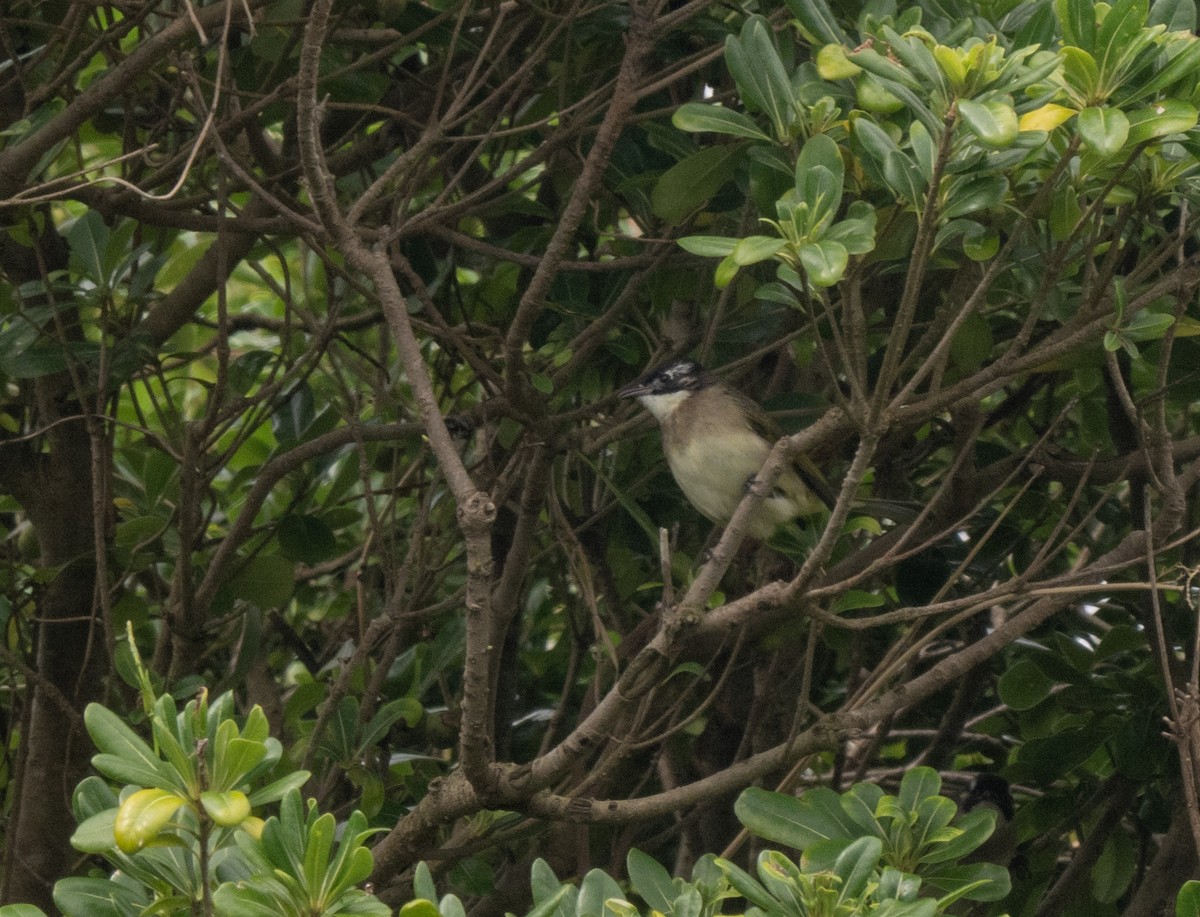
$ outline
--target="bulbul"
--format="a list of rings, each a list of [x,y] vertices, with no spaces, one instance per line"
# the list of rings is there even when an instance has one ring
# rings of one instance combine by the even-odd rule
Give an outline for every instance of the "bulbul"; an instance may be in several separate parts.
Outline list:
[[[780,435],[759,404],[722,383],[693,360],[681,360],[659,367],[618,391],[619,396],[636,398],[660,423],[664,451],[672,475],[691,504],[706,517],[717,524],[727,524]],[[781,526],[800,517],[816,515],[833,502],[833,495],[819,470],[804,456],[779,474],[771,491],[756,508],[746,532],[760,541],[768,539]]]
[[[996,812],[995,828],[991,836],[966,858],[964,862],[988,862],[1007,867],[1013,857],[1016,839],[1016,829],[1014,824],[1015,804],[1008,781],[998,775],[984,772],[973,778],[959,804],[960,811],[965,814],[978,808],[990,808]]]

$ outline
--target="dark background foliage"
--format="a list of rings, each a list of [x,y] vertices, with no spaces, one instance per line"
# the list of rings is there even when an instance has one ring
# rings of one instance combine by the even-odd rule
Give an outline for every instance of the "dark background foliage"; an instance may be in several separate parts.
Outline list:
[[[732,800],[743,787],[894,782],[915,762],[937,767],[954,789],[980,769],[1002,772],[1016,784],[1023,849],[1011,913],[1153,914],[1195,867],[1189,700],[1172,692],[1195,690],[1193,500],[1199,467],[1194,240],[1195,66],[1163,38],[1133,64],[1104,53],[1132,46],[1146,24],[1194,32],[1192,1],[1114,4],[1137,28],[1097,33],[1092,3],[836,4],[749,5],[691,2],[87,2],[14,0],[0,15],[0,376],[0,555],[5,899],[50,907],[53,880],[93,866],[70,849],[70,793],[94,754],[80,721],[88,700],[136,712],[127,625],[161,687],[187,699],[203,683],[263,707],[291,765],[314,771],[306,793],[337,814],[359,807],[376,827],[374,888],[388,902],[404,901],[418,859],[486,915],[523,906],[535,856],[565,875],[621,867],[634,844],[680,868],[735,841]],[[767,404],[845,496],[790,555],[740,542],[737,520],[718,542],[671,481],[649,419],[611,394],[652,362],[689,352]],[[837,140],[846,175],[833,211],[864,201],[875,225],[843,233],[846,263],[828,246],[726,258],[720,266],[677,238],[769,236],[804,141],[821,132]],[[931,47],[1091,47],[1104,85],[1081,86],[1070,67],[1013,85],[1036,61],[988,78],[888,83],[887,57],[919,23]],[[757,12],[795,99],[778,111],[766,56],[741,74],[725,48]],[[901,525],[864,516],[851,499],[864,491],[928,510]],[[839,43],[893,92],[815,59],[824,44]],[[743,113],[742,133],[697,125],[691,102]],[[1099,113],[1052,124],[1051,103]],[[1162,718],[1178,719],[1183,770]],[[1006,135],[1007,112],[1035,119]]]

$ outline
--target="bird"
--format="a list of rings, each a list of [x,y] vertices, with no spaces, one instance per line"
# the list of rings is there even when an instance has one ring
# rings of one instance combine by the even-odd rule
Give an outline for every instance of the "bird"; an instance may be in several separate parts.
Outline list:
[[[680,359],[653,369],[616,392],[621,398],[635,398],[660,423],[663,449],[671,473],[689,502],[712,523],[727,524],[781,434],[756,402],[720,381],[693,359]],[[803,455],[781,471],[770,492],[752,513],[746,534],[760,541],[767,541],[779,528],[800,518],[818,515],[834,503],[834,495],[819,469]]]
[[[996,812],[995,828],[989,838],[966,858],[964,862],[988,862],[1007,867],[1013,857],[1016,839],[1016,829],[1014,824],[1015,806],[1009,782],[997,774],[984,772],[978,774],[972,779],[959,803],[960,812],[965,814],[977,809],[990,809]]]

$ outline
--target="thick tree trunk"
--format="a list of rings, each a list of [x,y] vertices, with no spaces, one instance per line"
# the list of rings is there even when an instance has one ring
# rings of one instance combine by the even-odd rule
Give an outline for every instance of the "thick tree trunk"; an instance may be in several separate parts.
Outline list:
[[[15,822],[9,829],[5,901],[31,903],[55,914],[51,894],[54,881],[70,873],[78,855],[68,843],[75,826],[69,799],[77,782],[86,774],[93,748],[81,724],[80,714],[88,701],[100,696],[102,676],[108,665],[101,626],[95,614],[95,571],[89,434],[80,420],[59,424],[51,451],[43,456],[44,465],[33,475],[35,486],[24,502],[39,538],[42,567],[60,569],[38,600],[36,669],[39,681],[27,687],[32,707],[27,718],[28,734],[22,737],[26,755],[14,796]],[[74,709],[64,709],[64,697]]]

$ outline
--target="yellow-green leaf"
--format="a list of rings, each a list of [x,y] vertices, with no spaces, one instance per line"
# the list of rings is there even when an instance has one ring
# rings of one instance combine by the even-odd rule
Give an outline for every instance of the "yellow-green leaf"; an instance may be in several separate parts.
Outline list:
[[[251,807],[247,796],[240,791],[233,790],[222,792],[205,792],[201,794],[200,801],[208,815],[216,824],[227,827],[240,824],[250,815]]]
[[[816,58],[816,64],[819,75],[826,80],[834,80],[854,77],[863,72],[861,68],[848,59],[845,48],[839,44],[827,44],[818,51]]]
[[[132,853],[141,849],[154,839],[169,822],[184,801],[180,796],[162,789],[150,788],[136,791],[123,801],[119,807],[114,825],[114,836],[117,844],[124,853]]]
[[[1040,107],[1025,113],[1019,117],[1018,128],[1020,132],[1035,131],[1050,131],[1058,127],[1077,113],[1075,109],[1053,103],[1048,103]]]

